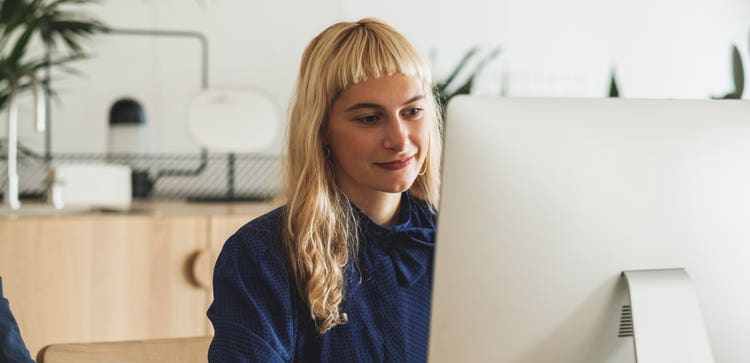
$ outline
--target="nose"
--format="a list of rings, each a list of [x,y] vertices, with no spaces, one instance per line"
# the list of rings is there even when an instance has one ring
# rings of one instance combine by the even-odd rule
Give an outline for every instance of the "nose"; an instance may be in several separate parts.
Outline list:
[[[408,143],[409,138],[408,135],[409,134],[408,127],[405,122],[400,116],[395,116],[389,121],[386,126],[384,141],[384,148],[395,151],[403,151]]]

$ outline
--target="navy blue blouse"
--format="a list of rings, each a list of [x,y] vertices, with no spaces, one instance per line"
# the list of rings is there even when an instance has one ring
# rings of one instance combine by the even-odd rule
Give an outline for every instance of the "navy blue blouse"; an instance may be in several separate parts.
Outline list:
[[[358,211],[361,232],[358,267],[351,263],[346,268],[345,296],[341,311],[347,313],[348,323],[336,326],[320,337],[316,331],[307,306],[301,301],[294,287],[281,241],[281,207],[248,223],[227,240],[216,263],[214,274],[214,300],[207,314],[214,326],[215,334],[209,350],[209,362],[420,362],[426,361],[429,326],[433,251],[436,216],[424,202],[403,193],[399,213],[399,224],[394,226],[378,226],[363,213]]]
[[[2,279],[0,276],[0,362],[21,363],[33,363],[28,351],[20,334],[19,328],[10,308],[8,300],[4,298],[2,286]]]

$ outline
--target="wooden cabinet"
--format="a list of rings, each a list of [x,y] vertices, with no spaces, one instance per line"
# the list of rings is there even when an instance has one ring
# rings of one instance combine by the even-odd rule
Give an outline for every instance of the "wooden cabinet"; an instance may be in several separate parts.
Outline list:
[[[210,278],[214,259],[227,237],[240,226],[260,213],[235,215],[117,216],[92,216],[0,219],[0,275],[3,279],[4,292],[18,321],[23,336],[32,355],[45,345],[52,343],[147,339],[206,335],[211,333],[211,326],[204,313],[212,300]],[[197,279],[195,271],[202,271],[208,275]],[[208,260],[201,266],[201,258]]]
[[[227,238],[255,216],[249,217],[238,215],[226,215],[224,216],[216,216],[211,218],[209,226],[209,238],[208,255],[210,262],[207,267],[209,271],[213,271],[214,264]],[[207,308],[213,300],[213,293],[212,284],[208,283],[207,288]],[[206,317],[206,327],[208,334],[213,334],[213,329],[210,322]]]

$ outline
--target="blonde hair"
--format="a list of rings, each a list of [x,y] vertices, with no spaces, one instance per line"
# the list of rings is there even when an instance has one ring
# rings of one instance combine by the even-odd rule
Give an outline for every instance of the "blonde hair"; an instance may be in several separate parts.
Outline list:
[[[357,220],[348,199],[336,186],[332,166],[327,160],[323,146],[329,112],[335,99],[351,85],[370,79],[399,74],[418,77],[422,81],[434,122],[431,126],[429,148],[424,167],[424,174],[418,176],[408,192],[413,196],[426,202],[434,211],[439,197],[439,171],[442,146],[439,109],[432,94],[431,77],[428,64],[405,38],[390,26],[376,19],[367,18],[356,22],[340,22],[329,27],[311,41],[303,53],[295,92],[292,98],[288,131],[288,146],[285,167],[287,205],[284,211],[282,236],[298,294],[306,304],[320,335],[347,320],[340,315],[339,307],[344,297],[345,267],[358,248]]]

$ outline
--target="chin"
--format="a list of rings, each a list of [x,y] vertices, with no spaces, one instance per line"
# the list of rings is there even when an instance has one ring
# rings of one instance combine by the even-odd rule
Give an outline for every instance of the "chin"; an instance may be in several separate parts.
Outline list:
[[[410,189],[414,182],[414,180],[410,181],[405,181],[397,183],[390,184],[390,185],[383,188],[382,190],[383,192],[394,193],[401,193],[406,191]]]

